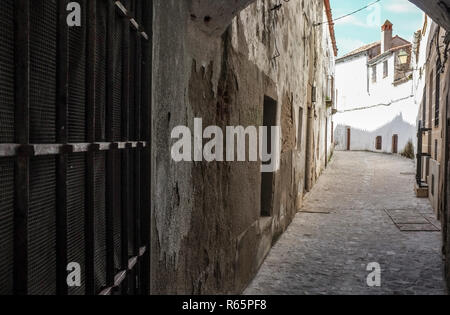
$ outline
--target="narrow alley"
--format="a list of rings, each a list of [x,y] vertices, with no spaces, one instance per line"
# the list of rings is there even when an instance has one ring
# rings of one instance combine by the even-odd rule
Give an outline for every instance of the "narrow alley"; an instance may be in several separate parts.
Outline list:
[[[445,294],[441,248],[440,222],[436,221],[428,200],[416,198],[412,188],[415,180],[414,165],[412,161],[391,155],[362,152],[336,152],[332,162],[306,200],[304,206],[295,218],[292,224],[271,251],[257,276],[247,289],[244,294],[280,294],[284,295],[307,294]],[[379,263],[382,270],[380,287],[368,287],[366,280],[371,271],[366,271],[367,265],[374,262]]]
[[[441,295],[450,292],[450,0],[104,0],[1,0],[0,21],[0,296],[147,295],[160,301],[159,296],[181,295],[174,303],[159,302],[168,313],[172,307],[185,312],[198,310],[277,311],[269,295],[385,295]]]

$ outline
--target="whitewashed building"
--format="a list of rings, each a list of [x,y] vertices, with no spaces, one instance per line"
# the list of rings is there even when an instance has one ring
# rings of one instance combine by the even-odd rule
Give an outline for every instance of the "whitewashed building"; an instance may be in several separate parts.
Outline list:
[[[344,151],[349,149],[347,140],[350,135],[350,150],[355,151],[368,151],[384,153],[400,154],[410,141],[416,137],[416,126],[411,124],[404,120],[401,113],[391,121],[373,131],[363,130],[349,126],[338,125],[335,132],[336,138],[336,150]]]
[[[413,96],[413,86],[411,64],[411,54],[412,44],[399,36],[393,36],[393,24],[387,20],[381,28],[381,41],[364,46],[336,60],[337,113],[335,117],[335,121],[337,128],[335,134],[336,150],[365,150],[390,153],[401,153],[410,139],[415,145],[416,141],[415,133],[409,131],[414,129],[419,105],[415,104]]]

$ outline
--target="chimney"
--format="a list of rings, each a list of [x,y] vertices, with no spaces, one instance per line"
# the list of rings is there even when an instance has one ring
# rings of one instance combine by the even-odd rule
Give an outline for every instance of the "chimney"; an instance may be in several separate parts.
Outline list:
[[[383,53],[391,49],[392,47],[392,42],[393,24],[388,20],[386,20],[386,21],[382,27],[382,31],[381,48],[381,53]]]

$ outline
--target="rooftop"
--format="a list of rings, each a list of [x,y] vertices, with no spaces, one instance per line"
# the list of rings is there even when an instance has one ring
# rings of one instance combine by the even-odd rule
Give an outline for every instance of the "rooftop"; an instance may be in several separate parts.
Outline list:
[[[378,46],[381,46],[381,41],[377,41],[363,46],[355,50],[354,50],[347,54],[341,57],[336,60],[337,62],[347,58],[350,57],[366,52]],[[389,51],[391,52],[401,48],[406,45],[407,46],[412,44],[408,41],[397,35],[392,38],[394,39],[398,39],[404,42],[404,44],[395,46],[390,49]],[[379,56],[384,53],[382,53],[377,55]],[[375,59],[377,56],[374,57]]]

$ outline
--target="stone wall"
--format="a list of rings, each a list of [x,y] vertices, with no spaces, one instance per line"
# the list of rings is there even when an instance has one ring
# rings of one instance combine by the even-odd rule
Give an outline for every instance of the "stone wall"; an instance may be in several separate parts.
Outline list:
[[[422,104],[417,118],[431,131],[424,134],[422,152],[430,154],[423,166],[424,180],[426,180],[429,187],[429,198],[442,224],[443,246],[443,252],[446,259],[446,275],[448,284],[450,285],[450,234],[448,228],[450,221],[448,201],[450,189],[449,182],[448,129],[447,122],[450,115],[450,109],[448,105],[450,100],[450,60],[446,58],[445,50],[447,46],[445,42],[446,31],[435,22],[430,20],[423,37],[420,42],[420,53],[416,68],[420,70],[414,79],[418,82],[415,93],[417,101]],[[431,190],[432,183],[434,190],[432,195]],[[438,111],[436,105],[439,101]],[[439,91],[437,88],[439,81]]]
[[[194,294],[241,293],[257,271],[272,245],[288,226],[301,204],[304,190],[307,142],[312,146],[308,149],[314,153],[310,169],[317,174],[324,166],[325,158],[319,160],[325,148],[316,146],[321,144],[319,134],[325,132],[323,120],[327,114],[324,99],[324,67],[319,67],[333,54],[324,52],[321,45],[324,28],[312,26],[323,19],[323,0],[285,1],[280,11],[271,11],[277,1],[259,0],[246,7],[250,1],[180,1],[154,0],[154,22],[152,140],[152,290],[153,294],[181,293]],[[261,217],[261,181],[260,162],[174,162],[170,156],[172,128],[182,125],[194,129],[194,117],[202,118],[204,127],[215,124],[223,129],[227,126],[261,126],[263,122],[263,107],[265,95],[278,103],[277,121],[281,128],[281,168],[274,174],[273,189],[273,207],[270,217]],[[312,84],[318,92],[316,104],[310,103]],[[298,132],[300,108],[303,108],[303,132]],[[308,106],[313,114],[311,124],[307,125]],[[312,128],[310,142],[306,138],[308,125]],[[300,133],[303,139],[296,139]]]

